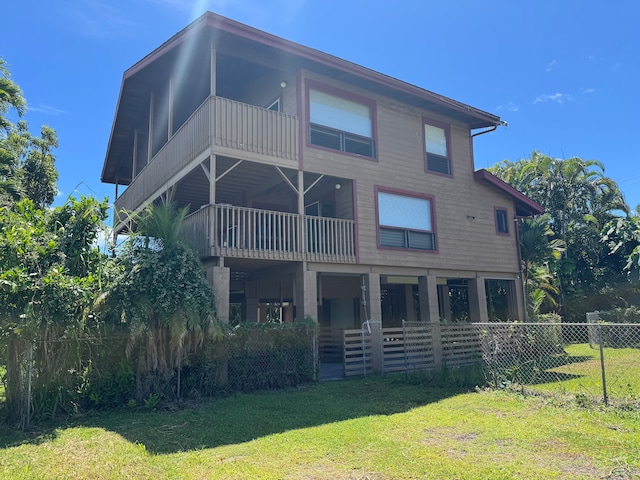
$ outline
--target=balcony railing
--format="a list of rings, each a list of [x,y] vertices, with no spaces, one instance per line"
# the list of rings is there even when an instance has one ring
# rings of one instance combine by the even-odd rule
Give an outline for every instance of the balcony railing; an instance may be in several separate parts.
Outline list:
[[[208,205],[188,216],[185,220],[185,234],[201,257],[217,256],[298,261],[306,260],[311,261],[337,263],[355,263],[355,250],[354,221],[334,218],[317,217],[227,205]]]
[[[265,156],[294,161],[297,167],[298,151],[298,122],[296,117],[220,97],[208,97],[141,171],[122,194],[115,202],[116,211],[125,210],[130,211],[135,210],[176,176],[200,156],[207,154],[207,149],[212,146],[221,148],[228,154],[230,149],[240,158],[244,155],[252,158],[256,156]]]

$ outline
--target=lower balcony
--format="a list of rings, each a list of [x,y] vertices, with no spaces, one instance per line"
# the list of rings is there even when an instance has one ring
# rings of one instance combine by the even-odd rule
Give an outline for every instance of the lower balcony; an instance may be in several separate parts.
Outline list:
[[[186,218],[184,226],[186,236],[202,258],[213,256],[298,261],[305,261],[336,263],[355,263],[355,222],[351,220],[303,215],[290,213],[220,204],[203,206]]]

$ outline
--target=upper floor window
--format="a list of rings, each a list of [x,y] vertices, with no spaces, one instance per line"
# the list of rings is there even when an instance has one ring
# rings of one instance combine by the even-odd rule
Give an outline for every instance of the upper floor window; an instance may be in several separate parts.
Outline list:
[[[509,229],[508,214],[506,209],[497,207],[495,209],[496,233],[504,235],[509,235]]]
[[[375,158],[375,151],[373,116],[373,107],[365,102],[361,102],[315,89],[309,89],[309,143],[314,145],[350,153]]]
[[[379,191],[377,195],[378,211],[379,243],[381,247],[387,247],[407,249],[428,250],[432,251],[436,250],[435,229],[432,212],[433,203],[432,197],[404,195]]]
[[[426,166],[427,171],[441,174],[449,176],[452,175],[450,147],[450,126],[430,120],[424,119],[424,138],[425,144]]]

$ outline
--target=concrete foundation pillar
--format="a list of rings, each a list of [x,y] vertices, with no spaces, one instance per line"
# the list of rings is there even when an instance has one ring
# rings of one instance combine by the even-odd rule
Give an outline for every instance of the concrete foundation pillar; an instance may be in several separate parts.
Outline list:
[[[473,322],[487,322],[488,320],[487,300],[486,291],[485,279],[481,277],[468,280],[468,291],[469,297],[470,319]]]
[[[366,311],[369,318],[365,319],[373,321],[370,325],[372,365],[373,371],[379,373],[384,371],[384,363],[382,343],[382,321],[381,298],[380,277],[379,273],[371,273],[364,276],[364,281],[366,305]]]
[[[510,309],[514,312],[513,314],[515,315],[513,319],[520,321],[528,321],[526,310],[523,287],[523,285],[520,276],[513,281],[514,282],[510,282],[509,298],[514,300],[513,311],[510,304]]]
[[[255,323],[258,322],[258,309],[259,301],[257,291],[257,283],[254,281],[249,281],[245,283],[246,311],[246,321]]]
[[[409,284],[404,286],[405,294],[406,316],[406,320],[410,322],[416,322],[417,318],[415,305],[413,293],[413,285]]]
[[[442,337],[439,312],[438,297],[438,291],[437,278],[434,276],[424,276],[419,278],[419,293],[421,317],[421,321],[430,325],[430,329],[432,344],[434,362],[435,366],[441,366],[443,360]]]
[[[211,266],[206,269],[207,278],[214,292],[216,308],[219,320],[224,324],[228,324],[229,320],[229,306],[230,284],[230,271],[229,267]]]
[[[317,272],[306,270],[306,266],[302,264],[295,274],[294,303],[296,307],[296,314],[295,316],[297,320],[302,320],[307,316],[316,321],[318,320],[317,301]]]
[[[367,303],[366,308],[366,312],[369,317],[364,320],[369,320],[382,321],[381,299],[380,278],[379,273],[370,273],[364,276],[365,298]]]

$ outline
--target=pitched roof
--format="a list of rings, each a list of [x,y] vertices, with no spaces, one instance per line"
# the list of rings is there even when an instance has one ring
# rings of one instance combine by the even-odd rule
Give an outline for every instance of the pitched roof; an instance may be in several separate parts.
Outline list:
[[[102,174],[102,181],[116,183],[118,168],[135,124],[140,115],[140,110],[148,99],[148,93],[144,88],[145,84],[156,81],[158,72],[176,70],[184,63],[183,55],[199,55],[208,52],[207,47],[212,44],[221,51],[232,52],[237,49],[259,59],[295,69],[303,69],[333,78],[390,98],[457,120],[468,125],[472,129],[496,126],[503,123],[499,117],[484,111],[337,57],[273,35],[213,13],[207,12],[151,52],[124,72]]]
[[[474,179],[485,183],[501,191],[509,196],[513,199],[516,210],[516,214],[521,217],[528,217],[544,213],[544,208],[540,205],[505,182],[484,169],[481,169],[474,172]]]

